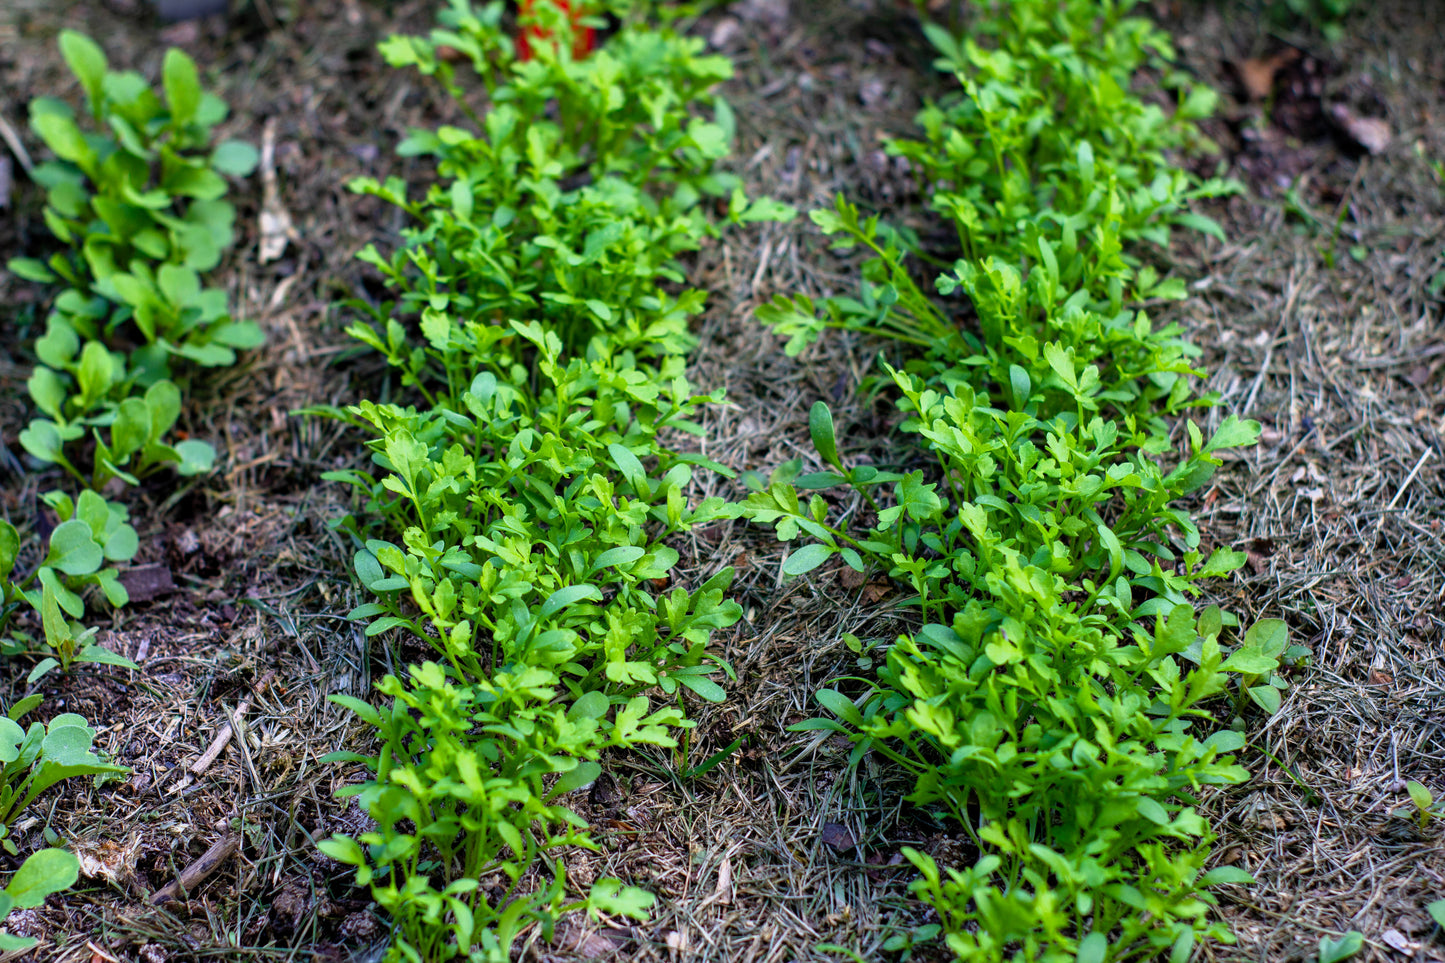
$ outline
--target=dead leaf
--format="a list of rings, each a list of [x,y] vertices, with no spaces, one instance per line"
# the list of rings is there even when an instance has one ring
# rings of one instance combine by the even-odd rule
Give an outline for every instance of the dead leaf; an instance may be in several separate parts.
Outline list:
[[[876,580],[867,584],[862,593],[862,597],[867,604],[876,604],[891,595],[891,585],[885,580]]]
[[[1413,954],[1415,945],[1396,929],[1391,928],[1384,931],[1380,936],[1380,940],[1397,952],[1408,955]]]
[[[1293,48],[1287,48],[1267,58],[1248,58],[1231,62],[1248,99],[1252,101],[1260,101],[1266,99],[1272,93],[1276,77],[1282,69],[1298,60],[1300,56],[1299,51]]]
[[[853,836],[846,826],[840,823],[828,822],[823,824],[820,836],[821,841],[839,853],[843,853],[854,848],[856,844]]]
[[[1359,116],[1345,104],[1333,104],[1329,110],[1330,117],[1348,137],[1372,155],[1380,154],[1387,149],[1391,141],[1391,129],[1384,119]]]
[[[145,602],[176,591],[170,568],[164,564],[154,563],[129,568],[119,573],[118,580],[126,590],[131,602]]]
[[[81,875],[90,879],[101,879],[114,884],[121,884],[133,878],[138,860],[140,839],[139,835],[134,835],[123,843],[107,840],[92,841],[76,840],[73,846],[73,852],[77,859]]]
[[[567,922],[563,922],[557,929],[553,945],[560,950],[574,953],[582,959],[609,958],[617,954],[618,945],[600,933],[581,924]]]
[[[721,905],[731,905],[733,901],[732,871],[730,853],[725,853],[720,863],[718,871],[718,879],[714,895],[714,901]]]
[[[708,40],[710,46],[715,50],[727,47],[739,34],[741,30],[741,24],[735,17],[725,16],[720,18],[710,33]]]
[[[676,930],[668,932],[665,936],[664,941],[670,955],[680,958],[684,951],[688,949],[689,942],[685,931],[679,931]]]
[[[290,214],[280,201],[275,165],[275,133],[276,123],[274,117],[267,120],[263,130],[260,164],[263,187],[263,201],[258,223],[260,236],[258,256],[260,263],[264,264],[280,258],[290,240],[297,236]]]

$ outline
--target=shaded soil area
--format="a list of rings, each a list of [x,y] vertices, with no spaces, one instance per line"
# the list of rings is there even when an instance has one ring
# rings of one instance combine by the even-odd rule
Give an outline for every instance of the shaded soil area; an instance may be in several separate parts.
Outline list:
[[[240,242],[220,273],[238,315],[262,322],[269,344],[233,369],[192,379],[183,427],[217,445],[221,468],[201,481],[158,480],[126,496],[147,563],[173,586],[114,615],[105,642],[142,666],[45,678],[43,715],[79,711],[99,729],[98,745],[134,771],[125,778],[52,790],[13,830],[22,853],[42,842],[46,824],[96,860],[88,879],[11,927],[47,939],[35,959],[362,958],[385,940],[386,923],[313,841],[364,822],[332,796],[353,773],[318,761],[359,734],[327,693],[365,694],[396,658],[343,617],[359,600],[349,572],[350,546],[326,524],[354,507],[319,474],[362,462],[358,436],[334,422],[292,415],[300,407],[395,395],[385,370],[345,338],[344,298],[379,294],[353,254],[399,230],[398,212],[344,190],[354,175],[425,177],[392,150],[408,127],[452,120],[453,107],[413,74],[388,69],[373,49],[388,32],[429,28],[432,1],[249,3],[232,17],[161,28],[124,3],[16,3],[0,20],[0,113],[34,154],[23,105],[35,93],[76,96],[53,42],[58,28],[83,22],[117,64],[155,76],[166,44],[184,46],[233,109],[222,133],[262,143],[270,126],[279,198],[296,228],[282,256],[259,263],[260,178],[236,188]],[[1358,928],[1368,940],[1363,959],[1445,959],[1445,948],[1422,906],[1445,895],[1445,852],[1438,822],[1420,830],[1400,815],[1408,779],[1445,791],[1445,346],[1438,287],[1445,237],[1439,161],[1445,157],[1445,47],[1436,4],[1420,0],[1362,13],[1333,46],[1310,34],[1269,34],[1247,6],[1153,4],[1177,37],[1184,65],[1225,91],[1216,162],[1248,188],[1217,208],[1231,242],[1184,241],[1172,255],[1194,296],[1166,312],[1199,342],[1220,408],[1262,421],[1265,443],[1230,462],[1194,506],[1207,540],[1246,548],[1250,566],[1215,593],[1241,620],[1280,615],[1313,654],[1274,719],[1257,721],[1251,783],[1207,801],[1221,837],[1218,859],[1248,868],[1260,882],[1221,897],[1240,943],[1202,951],[1209,960],[1311,959],[1320,936]],[[900,846],[928,848],[944,863],[957,848],[942,827],[907,809],[887,769],[870,758],[850,770],[847,745],[786,728],[818,713],[811,692],[841,676],[862,675],[907,621],[888,582],[829,568],[786,582],[778,574],[786,549],[764,531],[738,523],[701,530],[678,544],[687,581],[732,563],[745,619],[719,642],[738,675],[724,704],[688,706],[700,723],[686,753],[614,757],[602,779],[570,801],[595,826],[603,851],[568,858],[574,883],[613,874],[660,895],[649,924],[576,921],[526,959],[838,960],[822,943],[881,960],[883,940],[929,920],[907,896]],[[750,189],[811,210],[841,192],[932,239],[940,235],[909,169],[881,150],[886,136],[908,133],[922,100],[945,90],[912,18],[886,0],[809,4],[744,0],[690,25],[737,64],[727,94],[740,122],[736,162]],[[767,472],[792,457],[815,469],[806,413],[820,397],[832,405],[845,458],[893,464],[891,406],[864,389],[880,345],[834,334],[792,360],[751,315],[773,293],[848,293],[857,268],[803,219],[727,235],[696,258],[693,281],[713,293],[691,377],[703,390],[725,386],[730,402],[707,413],[706,454],[735,469]],[[27,411],[28,345],[43,328],[42,292],[0,271],[0,439],[14,456]],[[39,198],[17,168],[7,217],[0,218],[0,259],[48,249]],[[61,482],[5,457],[0,512],[25,531],[35,526],[36,496]],[[156,909],[149,897],[215,844],[235,838],[238,852],[194,894]],[[1390,140],[1373,154],[1346,117],[1382,121]],[[28,663],[4,666],[5,698],[22,695]],[[697,493],[744,497],[735,481],[699,478]],[[237,731],[207,766],[205,755],[226,726]],[[1262,96],[1245,77],[1274,62]],[[737,745],[705,773],[688,772]]]

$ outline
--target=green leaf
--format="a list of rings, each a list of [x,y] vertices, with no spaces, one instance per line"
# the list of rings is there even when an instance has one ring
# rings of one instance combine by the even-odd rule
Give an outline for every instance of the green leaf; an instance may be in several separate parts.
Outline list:
[[[49,549],[44,564],[72,576],[85,575],[95,572],[104,561],[104,552],[94,539],[90,526],[78,519],[72,519],[58,525],[51,534]]]
[[[631,486],[638,498],[650,498],[651,490],[642,464],[629,448],[619,443],[611,443],[607,447],[614,463]]]
[[[1258,442],[1262,429],[1258,422],[1243,420],[1234,415],[1230,415],[1221,424],[1204,449],[1209,452],[1225,448],[1252,446]]]
[[[220,173],[236,177],[244,177],[250,175],[258,165],[259,153],[251,143],[237,140],[227,140],[217,146],[210,157],[210,165]]]
[[[32,117],[31,125],[33,129],[58,157],[71,162],[88,171],[94,169],[95,157],[94,152],[85,139],[80,129],[72,117],[54,113],[45,113]]]
[[[1075,963],[1101,963],[1105,960],[1108,949],[1108,940],[1105,934],[1098,932],[1092,932],[1081,941],[1075,959]]]
[[[1431,917],[1440,927],[1445,928],[1445,899],[1441,899],[1432,902],[1425,907]]]
[[[837,452],[833,419],[829,407],[821,400],[814,403],[810,411],[809,420],[809,428],[813,445],[825,463],[843,471]]]
[[[36,907],[42,904],[49,895],[67,889],[76,883],[79,873],[79,864],[75,856],[63,849],[47,848],[33,853],[11,878],[4,891],[13,899],[16,907],[23,909]]]
[[[80,82],[93,109],[101,102],[104,77],[108,69],[108,62],[101,48],[87,36],[77,31],[68,29],[61,32],[58,42],[62,55],[74,75]]]
[[[1266,712],[1272,715],[1278,711],[1282,701],[1279,689],[1268,685],[1249,687],[1248,694],[1252,700]]]
[[[48,268],[44,262],[33,258],[14,258],[7,262],[8,270],[22,279],[42,283],[53,283],[59,280],[58,276]]]
[[[60,665],[59,661],[52,657],[47,657],[40,660],[32,669],[26,678],[27,685],[33,684],[47,674],[53,669]]]
[[[671,676],[705,700],[714,703],[723,703],[726,699],[725,690],[717,683],[705,676],[686,673],[676,673]]]
[[[600,590],[596,586],[589,584],[578,584],[564,587],[553,593],[541,606],[538,613],[538,621],[543,621],[551,617],[563,609],[584,600],[601,600],[603,596]]]
[[[6,579],[13,570],[19,551],[20,544],[18,531],[7,521],[0,519],[0,581]],[[0,596],[2,602],[4,596]]]
[[[384,729],[384,723],[378,710],[367,702],[345,694],[332,694],[327,697],[327,701],[348,709],[369,726],[376,729]]]
[[[590,570],[594,573],[604,568],[629,564],[643,557],[648,552],[643,546],[617,546],[601,553],[594,562]]]
[[[41,704],[45,697],[40,693],[32,693],[11,706],[5,717],[12,721],[20,719]]]
[[[195,63],[179,48],[170,48],[166,53],[163,64],[163,83],[167,105],[170,109],[172,123],[177,126],[189,125],[195,118],[201,99],[201,87]]]
[[[825,561],[835,552],[834,548],[818,543],[809,543],[791,553],[782,565],[782,573],[789,576],[796,576],[804,574],[816,568]]]
[[[596,690],[590,690],[577,698],[567,712],[568,718],[580,718],[601,719],[605,717],[610,707],[610,701],[604,692]]]
[[[335,835],[328,839],[320,840],[316,844],[319,851],[343,864],[360,867],[364,865],[366,861],[365,854],[360,845],[352,838],[339,835]]]
[[[1356,955],[1364,947],[1364,936],[1358,931],[1351,930],[1336,940],[1329,937],[1321,938],[1318,945],[1319,957],[1319,963],[1336,963]]]
[[[1222,665],[1223,669],[1251,676],[1259,676],[1274,671],[1278,666],[1278,660],[1267,655],[1255,648],[1241,648],[1231,655]]]
[[[1213,868],[1202,875],[1199,880],[1199,884],[1203,887],[1226,884],[1247,885],[1254,883],[1253,875],[1238,867],[1225,865]]]
[[[594,782],[601,774],[602,768],[597,762],[589,760],[579,761],[574,768],[560,776],[548,794],[549,797],[565,794],[582,788]]]
[[[1433,794],[1421,783],[1413,780],[1406,783],[1407,791],[1412,801],[1419,810],[1428,810],[1434,800]]]
[[[640,920],[647,920],[649,911],[656,899],[654,895],[637,887],[624,886],[616,879],[607,878],[598,881],[593,885],[587,900],[589,912],[595,919],[598,912],[615,915],[625,915]]]
[[[853,701],[835,690],[827,689],[820,689],[815,694],[815,699],[836,717],[855,727],[862,727],[864,723],[861,713]]]
[[[93,643],[85,646],[77,655],[74,661],[85,663],[111,665],[136,670],[140,668],[137,664],[125,657],[109,650],[97,644]]]
[[[935,491],[936,485],[924,483],[922,472],[909,472],[898,485],[897,492],[899,504],[911,519],[918,521],[928,521],[934,519],[941,512],[942,503]]]
[[[1283,654],[1288,645],[1288,630],[1287,623],[1280,619],[1261,619],[1248,629],[1244,638],[1244,646],[1254,648],[1266,655],[1276,659]]]
[[[186,477],[208,474],[213,468],[216,456],[215,450],[209,443],[195,439],[187,439],[178,443],[174,448],[180,456],[180,463],[175,467],[178,473]]]

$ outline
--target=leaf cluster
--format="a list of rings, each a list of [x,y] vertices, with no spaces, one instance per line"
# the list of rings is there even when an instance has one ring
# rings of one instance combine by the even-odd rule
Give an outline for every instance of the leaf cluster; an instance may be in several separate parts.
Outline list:
[[[200,440],[170,440],[181,411],[181,391],[172,377],[172,359],[203,366],[232,364],[236,350],[260,344],[260,327],[228,317],[224,289],[202,287],[201,273],[216,267],[232,239],[233,206],[224,201],[228,176],[246,176],[256,165],[255,149],[237,140],[212,146],[215,128],[227,115],[225,102],[202,90],[196,64],[178,49],[166,52],[159,94],[136,72],[111,70],[102,49],[82,33],[67,29],[59,37],[60,50],[86,96],[82,113],[57,98],[37,97],[30,104],[31,127],[56,156],[35,169],[34,180],[46,190],[45,222],[64,249],[43,260],[19,257],[8,265],[19,277],[60,284],[44,334],[34,345],[39,363],[26,383],[38,414],[18,436],[23,448],[38,461],[59,466],[86,489],[77,500],[59,490],[44,497],[59,519],[39,564],[23,579],[13,575],[23,546],[9,522],[0,526],[0,629],[23,598],[39,614],[47,652],[30,679],[58,665],[67,672],[75,661],[132,665],[93,643],[94,629],[83,628],[82,587],[94,584],[113,607],[129,601],[112,564],[130,561],[138,547],[124,508],[97,495],[117,481],[133,486],[167,466],[188,477],[211,471],[215,449]],[[9,653],[33,648],[22,636],[4,645]]]
[[[1126,16],[1130,2],[1022,0],[974,9],[966,37],[931,24],[926,32],[961,89],[919,115],[924,138],[890,145],[930,182],[932,208],[953,223],[962,255],[929,293],[914,277],[915,240],[843,200],[810,216],[840,248],[867,248],[859,295],[824,301],[780,297],[757,314],[800,350],[829,326],[870,333],[913,346],[919,356],[881,373],[924,464],[913,471],[847,464],[825,403],[814,406],[809,429],[826,471],[802,476],[794,465],[754,482],[746,512],[787,539],[809,538],[782,566],[796,576],[837,558],[859,572],[880,569],[907,589],[923,625],[889,646],[872,675],[817,694],[829,715],[795,728],[841,731],[854,743],[853,764],[869,753],[889,759],[914,779],[910,801],[956,821],[974,845],[972,865],[941,868],[925,853],[906,853],[921,875],[913,889],[937,911],[945,944],[960,959],[1057,961],[1189,958],[1200,938],[1231,939],[1226,928],[1209,920],[1210,886],[1249,879],[1231,868],[1203,871],[1214,834],[1195,806],[1201,788],[1241,782],[1244,706],[1278,709],[1288,648],[1284,623],[1264,619],[1231,648],[1224,630],[1235,622],[1215,607],[1194,611],[1201,581],[1230,574],[1245,558],[1227,549],[1203,552],[1199,529],[1178,502],[1208,484],[1224,449],[1254,444],[1259,425],[1229,417],[1209,436],[1186,420],[1186,450],[1176,454],[1170,426],[1190,409],[1214,403],[1194,393],[1193,349],[1175,329],[1154,326],[1139,301],[1186,296],[1182,280],[1165,278],[1140,252],[1166,249],[1174,226],[1219,234],[1189,203],[1234,189],[1223,181],[1198,182],[1171,164],[1170,153],[1202,144],[1192,122],[1212,110],[1213,95],[1170,72],[1168,39],[1146,21]],[[1148,66],[1180,89],[1169,114],[1131,94],[1133,74]],[[852,489],[855,506],[839,514],[826,489]],[[1233,714],[1216,719],[1214,706],[1232,694]],[[945,306],[958,294],[966,298],[966,316]]]
[[[470,86],[485,88],[488,108],[468,126],[410,132],[399,151],[434,159],[438,179],[418,198],[399,180],[352,184],[405,210],[411,221],[389,257],[370,246],[363,254],[396,296],[382,304],[353,306],[366,317],[350,333],[384,356],[418,404],[363,402],[327,413],[365,429],[374,469],[327,475],[355,487],[358,507],[337,526],[356,540],[355,573],[370,599],[351,613],[374,638],[405,638],[430,650],[433,658],[379,684],[386,708],[336,696],[377,734],[379,755],[332,757],[365,764],[370,778],[352,789],[379,826],[371,833],[325,841],[324,850],[350,866],[397,921],[392,960],[505,960],[522,929],[540,923],[544,934],[570,909],[643,916],[654,897],[614,879],[597,881],[580,901],[568,901],[561,847],[595,847],[582,820],[555,799],[596,779],[602,752],[644,745],[672,748],[692,724],[683,713],[683,693],[721,702],[725,691],[712,676],[732,671],[708,645],[713,633],[739,620],[728,567],[694,588],[679,583],[671,537],[739,513],[717,497],[690,504],[684,494],[696,469],[726,470],[676,443],[702,431],[696,418],[721,395],[697,395],[684,377],[689,319],[701,310],[704,293],[685,288],[682,258],[718,230],[706,216],[709,198],[736,223],[789,217],[791,210],[768,200],[750,201],[716,165],[730,151],[732,114],[709,90],[732,70],[726,59],[702,54],[702,42],[649,26],[621,3],[622,27],[595,54],[576,60],[556,4],[537,2],[531,11],[555,25],[557,43],[534,43],[531,59],[519,59],[496,2],[477,9],[455,0],[429,37],[392,37],[380,46],[390,63],[436,77],[466,109]],[[469,81],[441,47],[461,52]]]
[[[225,102],[202,90],[196,64],[177,48],[166,52],[160,94],[137,72],[111,70],[102,49],[83,34],[68,29],[59,36],[62,54],[86,95],[83,113],[57,98],[39,97],[30,102],[30,127],[56,156],[36,168],[33,179],[46,190],[45,221],[64,249],[43,260],[19,257],[8,265],[19,277],[62,285],[36,349],[40,362],[27,385],[41,414],[20,437],[23,447],[38,460],[58,464],[85,481],[64,453],[65,446],[91,434],[98,449],[92,484],[97,488],[114,476],[129,482],[165,463],[192,474],[207,470],[215,454],[202,441],[167,447],[160,438],[175,420],[170,404],[140,394],[164,385],[174,395],[172,360],[213,367],[233,364],[236,349],[257,347],[263,338],[258,324],[230,318],[224,289],[203,287],[202,274],[214,268],[233,241],[234,207],[224,200],[228,176],[247,176],[257,164],[255,148],[237,140],[212,145],[214,129],[227,115]]]

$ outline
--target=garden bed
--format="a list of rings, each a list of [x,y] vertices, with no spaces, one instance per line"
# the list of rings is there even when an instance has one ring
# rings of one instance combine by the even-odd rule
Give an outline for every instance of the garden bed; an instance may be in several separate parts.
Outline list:
[[[233,368],[196,381],[180,425],[219,450],[214,474],[137,489],[129,499],[142,562],[167,569],[174,587],[119,611],[101,641],[142,668],[87,667],[41,680],[45,715],[75,711],[98,729],[97,747],[134,772],[93,786],[76,779],[45,796],[12,830],[23,854],[51,828],[97,862],[80,886],[9,926],[46,940],[36,959],[355,958],[385,940],[388,922],[314,842],[364,828],[364,817],[332,794],[357,773],[320,759],[366,734],[327,694],[367,696],[394,656],[345,618],[365,598],[351,575],[352,548],[326,526],[353,503],[320,473],[366,466],[355,429],[290,412],[377,394],[384,366],[345,336],[345,297],[382,290],[354,253],[402,227],[396,209],[344,189],[353,176],[423,178],[425,165],[393,153],[408,128],[460,121],[456,106],[412,73],[387,68],[374,46],[391,32],[425,33],[433,4],[338,2],[256,6],[235,18],[158,28],[125,8],[85,4],[87,27],[117,63],[157,77],[164,44],[186,48],[233,111],[223,134],[273,146],[273,172],[295,230],[279,259],[259,263],[260,177],[234,191],[239,244],[212,280],[228,289],[236,315],[261,322],[268,342]],[[1367,959],[1442,959],[1440,935],[1423,906],[1445,896],[1440,830],[1396,816],[1412,778],[1445,792],[1445,569],[1445,407],[1437,277],[1445,244],[1438,159],[1445,156],[1445,45],[1430,2],[1360,13],[1337,44],[1289,34],[1317,66],[1284,73],[1271,93],[1272,122],[1250,129],[1261,106],[1228,101],[1213,135],[1248,192],[1206,208],[1224,224],[1227,243],[1180,237],[1170,256],[1191,297],[1159,309],[1200,345],[1221,409],[1263,422],[1261,445],[1233,456],[1191,505],[1205,542],[1248,551],[1247,567],[1209,590],[1243,622],[1280,617],[1314,658],[1292,674],[1280,711],[1254,731],[1250,782],[1205,797],[1220,837],[1215,860],[1248,870],[1259,882],[1222,891],[1220,912],[1239,945],[1205,944],[1209,959],[1286,959],[1312,955],[1320,938],[1361,930]],[[571,922],[533,958],[837,959],[826,943],[878,960],[883,942],[933,919],[905,890],[914,873],[899,851],[912,845],[947,865],[965,843],[898,800],[911,786],[872,759],[850,770],[848,740],[786,729],[819,713],[813,692],[865,668],[842,634],[887,641],[910,625],[897,586],[832,563],[794,580],[778,574],[790,550],[765,528],[734,520],[675,537],[675,578],[693,585],[730,563],[743,619],[714,638],[738,676],[721,705],[687,700],[697,724],[684,758],[663,748],[607,756],[602,778],[570,799],[604,849],[571,863],[574,878],[617,877],[658,894],[650,921]],[[831,207],[836,192],[937,240],[913,170],[881,150],[884,135],[909,135],[920,103],[943,90],[915,21],[887,2],[830,5],[749,2],[708,14],[691,27],[734,60],[738,76],[724,88],[739,122],[733,161],[749,192],[809,210]],[[811,406],[826,400],[853,458],[897,463],[896,411],[861,390],[878,343],[835,331],[795,359],[752,316],[774,293],[843,294],[856,284],[858,258],[833,254],[805,218],[729,231],[693,258],[688,283],[711,292],[689,378],[702,391],[726,387],[728,403],[706,409],[703,452],[732,470],[768,473],[793,457],[820,469],[808,431]],[[76,95],[52,40],[81,10],[22,5],[0,32],[5,118],[38,153],[21,119],[32,94]],[[1282,50],[1246,12],[1212,7],[1167,19],[1188,68],[1223,91],[1240,90],[1229,65]],[[0,272],[0,302],[9,306],[0,358],[0,431],[10,452],[26,420],[27,345],[43,330],[42,290]],[[1281,129],[1312,100],[1384,118],[1393,143],[1372,156],[1326,122]],[[48,244],[37,197],[17,169],[0,254],[12,257]],[[240,849],[199,891],[157,910],[147,898],[228,836]],[[7,471],[0,495],[4,515],[23,527],[55,477]],[[244,733],[203,769],[197,763],[243,701]],[[743,483],[700,473],[689,494],[746,498]],[[4,674],[11,702],[25,691],[26,664]]]

